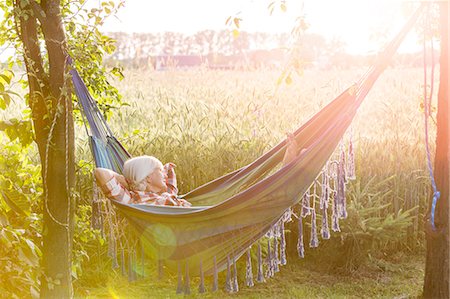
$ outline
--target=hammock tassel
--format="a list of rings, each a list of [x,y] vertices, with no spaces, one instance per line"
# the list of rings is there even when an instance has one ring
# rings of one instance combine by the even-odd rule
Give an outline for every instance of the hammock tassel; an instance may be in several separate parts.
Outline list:
[[[326,209],[328,208],[329,198],[329,192],[330,188],[329,183],[329,179],[327,167],[326,167],[322,173],[322,186],[320,198],[320,209]]]
[[[314,248],[318,247],[319,243],[317,235],[316,215],[316,212],[314,208],[311,213],[311,235],[309,247]]]
[[[327,209],[325,208],[323,208],[322,211],[322,224],[321,231],[322,239],[324,239],[326,240],[330,238],[330,235],[328,221]]]
[[[109,248],[111,248],[111,253],[110,257],[112,258],[112,268],[115,269],[119,268],[117,253],[117,246],[116,241],[113,237],[109,242]]]
[[[200,270],[199,268],[200,274],[200,282],[198,290],[199,293],[205,293],[206,289],[205,291],[204,276],[204,275],[202,267],[202,261],[200,261]]]
[[[337,200],[338,199],[334,198],[333,205],[332,222],[332,230],[335,232],[340,232],[339,219],[337,209]]]
[[[304,218],[309,215],[310,215],[311,212],[310,207],[310,190],[308,189],[304,194],[302,200],[302,207],[301,216]]]
[[[122,276],[125,276],[126,272],[125,261],[125,257],[124,248],[122,248],[121,255],[121,270]]]
[[[232,292],[231,277],[230,263],[230,259],[228,255],[227,258],[227,266],[226,283],[225,288],[227,292],[231,293]]]
[[[246,285],[249,287],[253,287],[254,285],[253,279],[252,266],[251,254],[250,247],[247,251],[246,271]]]
[[[285,232],[284,221],[281,221],[280,226],[280,235],[281,239],[280,250],[280,263],[281,265],[285,265],[287,264],[286,255],[286,247]]]
[[[158,260],[157,266],[158,270],[158,279],[160,279],[160,281],[163,277],[163,260],[159,259]]]
[[[258,267],[257,278],[257,282],[260,283],[264,282],[263,270],[262,253],[261,245],[258,241]]]
[[[112,258],[117,254],[116,252],[115,243],[115,239],[112,232],[112,230],[111,228],[110,235],[108,245],[108,249],[107,253],[108,257]]]
[[[216,258],[214,255],[213,266],[213,284],[212,291],[214,292],[218,290],[218,276],[217,265]]]
[[[103,228],[102,207],[102,201],[98,194],[100,194],[95,179],[92,181],[94,182],[93,189],[92,211],[91,218],[91,225],[92,229],[101,230],[103,236]]]
[[[178,280],[177,289],[176,293],[179,294],[183,293],[183,286],[182,275],[181,264],[182,263],[178,262]]]
[[[269,278],[273,276],[273,266],[272,257],[271,242],[269,237],[268,240],[267,245],[268,243],[267,250],[268,250],[267,253],[266,263],[267,263],[266,277]]]
[[[185,271],[184,288],[184,294],[189,295],[191,293],[190,290],[190,285],[189,268],[189,264],[187,260],[186,259],[185,267]]]
[[[345,185],[345,151],[344,153],[342,150],[341,157],[338,168],[337,183],[337,200],[339,204],[338,207],[338,217],[343,219],[347,218],[346,204]]]
[[[327,209],[328,211],[329,197],[330,188],[329,183],[328,168],[327,166],[322,174],[322,190],[320,200],[320,208],[322,211],[322,221],[321,234],[323,239],[329,239],[330,237],[328,220]]]
[[[136,281],[138,279],[137,266],[138,263],[137,254],[136,250],[134,248],[133,253],[133,273],[132,271],[133,276],[133,280]]]
[[[143,242],[140,242],[141,254],[141,277],[145,277],[145,254],[144,247],[142,243]]]
[[[134,265],[133,253],[130,249],[128,252],[128,280],[131,282],[135,280],[133,263]]]
[[[302,217],[299,217],[298,220],[298,236],[297,251],[300,258],[304,258],[304,249],[303,232]]]
[[[233,265],[234,275],[232,285],[233,292],[237,292],[239,291],[238,278],[236,262],[234,255],[233,257]]]
[[[112,261],[112,268],[115,269],[119,268],[118,260],[117,255],[115,250],[114,255]]]
[[[117,258],[117,248],[116,239],[114,233],[113,228],[110,228],[109,234],[108,251],[108,256],[114,260],[114,258]]]
[[[347,167],[347,179],[350,180],[355,180],[356,178],[355,160],[353,144],[352,139],[350,139],[348,152]]]
[[[280,271],[279,266],[279,255],[278,248],[279,250],[278,241],[278,237],[275,233],[274,239],[274,243],[273,260],[273,269],[274,273],[276,273]]]

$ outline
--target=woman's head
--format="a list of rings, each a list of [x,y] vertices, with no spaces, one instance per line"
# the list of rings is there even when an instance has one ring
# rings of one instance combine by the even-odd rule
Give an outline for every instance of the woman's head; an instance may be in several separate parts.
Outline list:
[[[165,183],[165,178],[163,174],[163,164],[156,158],[152,156],[139,156],[125,161],[123,173],[128,182],[130,186],[130,189],[138,191],[152,191],[159,192],[164,191],[167,187]]]

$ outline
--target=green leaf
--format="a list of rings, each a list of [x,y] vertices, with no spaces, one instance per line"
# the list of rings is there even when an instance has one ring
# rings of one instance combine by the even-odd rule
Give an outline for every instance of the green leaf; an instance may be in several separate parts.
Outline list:
[[[290,85],[292,83],[292,79],[290,73],[285,79],[285,83],[288,85]]]
[[[281,84],[283,81],[284,74],[283,74],[279,76],[277,80],[277,84],[276,82],[277,85],[281,85]]]
[[[5,73],[1,74],[0,73],[0,78],[4,80],[3,81],[7,84],[10,84],[11,80],[11,77],[6,75]]]
[[[0,95],[3,99],[3,101],[5,106],[6,107],[2,109],[4,109],[9,106],[10,102],[11,102],[11,98],[9,94],[7,93],[2,93],[4,94],[0,94]]]
[[[231,21],[231,18],[233,17],[229,16],[226,20],[225,25],[229,25]]]
[[[275,2],[271,1],[273,2],[270,2],[267,8],[269,11],[270,15],[272,15],[274,10],[275,4]]]
[[[237,28],[239,29],[240,27],[240,22],[243,20],[240,18],[234,18],[234,20],[233,20],[236,27]]]
[[[235,29],[233,31],[233,36],[236,40],[238,38],[240,33],[239,30]]]
[[[12,210],[18,214],[25,216],[29,215],[30,211],[30,206],[26,196],[14,189],[11,189],[7,191],[1,191],[3,198],[6,203]]]
[[[39,260],[35,252],[29,247],[28,242],[25,243],[28,245],[20,247],[18,250],[20,260],[21,260],[31,266],[37,266],[39,262]],[[28,241],[30,240],[25,240]]]
[[[122,73],[122,68],[117,67],[113,67],[113,70],[112,68],[111,73],[117,77],[121,80],[124,78],[123,71]]]

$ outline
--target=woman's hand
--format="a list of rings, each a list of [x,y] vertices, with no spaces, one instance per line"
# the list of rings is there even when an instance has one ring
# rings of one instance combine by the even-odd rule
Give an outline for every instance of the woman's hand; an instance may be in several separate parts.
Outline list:
[[[292,133],[288,133],[287,136],[287,141],[285,155],[283,159],[283,165],[285,165],[289,163],[297,157],[299,147],[294,135]],[[307,150],[305,148],[299,153],[302,153]]]
[[[181,204],[181,206],[186,207],[191,207],[192,205],[192,204],[184,199],[179,198],[179,200]]]

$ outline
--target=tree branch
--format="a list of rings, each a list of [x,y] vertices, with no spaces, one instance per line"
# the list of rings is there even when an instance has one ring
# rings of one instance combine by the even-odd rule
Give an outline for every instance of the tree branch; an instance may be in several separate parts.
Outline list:
[[[27,73],[30,93],[29,106],[32,112],[32,119],[35,130],[37,144],[41,147],[42,145],[48,130],[48,114],[49,112],[45,101],[48,94],[48,76],[44,70],[42,58],[38,40],[38,36],[37,21],[35,16],[29,14],[27,18],[22,14],[15,12],[14,17],[17,32],[23,45],[24,51],[23,56]],[[15,7],[19,8],[17,1],[15,1]]]
[[[34,0],[30,0],[30,5],[35,16],[43,26],[46,21],[46,15],[44,11],[40,5]]]

